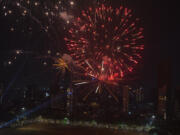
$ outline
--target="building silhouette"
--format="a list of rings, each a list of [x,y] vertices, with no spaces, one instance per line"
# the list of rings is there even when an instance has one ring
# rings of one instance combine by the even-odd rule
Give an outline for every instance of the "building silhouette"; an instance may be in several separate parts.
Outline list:
[[[167,60],[160,62],[158,66],[158,99],[157,112],[160,117],[164,119],[168,119],[172,118],[173,108],[172,109],[173,104],[172,106],[173,100],[173,90],[171,84],[171,78],[172,80],[171,75],[172,74],[171,67],[171,62],[168,58]]]

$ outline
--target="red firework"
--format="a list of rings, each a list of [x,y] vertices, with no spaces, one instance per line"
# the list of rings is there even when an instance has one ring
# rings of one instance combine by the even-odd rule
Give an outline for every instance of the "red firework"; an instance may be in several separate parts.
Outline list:
[[[87,75],[94,77],[101,81],[116,81],[121,80],[130,73],[134,71],[134,69],[141,59],[141,54],[144,49],[143,40],[144,39],[143,32],[143,28],[136,27],[140,19],[134,18],[132,14],[132,10],[125,8],[121,6],[120,8],[114,9],[110,6],[102,5],[94,9],[90,7],[86,11],[83,10],[80,16],[76,18],[72,24],[72,27],[68,30],[69,34],[65,39],[68,49],[73,59],[75,60],[76,64],[82,67]]]

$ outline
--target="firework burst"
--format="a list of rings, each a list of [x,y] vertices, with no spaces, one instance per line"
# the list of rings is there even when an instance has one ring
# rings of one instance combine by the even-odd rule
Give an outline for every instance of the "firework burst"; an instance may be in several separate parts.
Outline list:
[[[138,26],[139,19],[134,17],[132,14],[132,10],[122,7],[114,9],[110,6],[106,6],[102,4],[102,5],[94,9],[90,7],[86,10],[82,11],[80,16],[75,19],[71,27],[68,32],[68,36],[64,38],[67,44],[68,49],[72,57],[75,61],[77,65],[83,68],[86,76],[91,76],[92,78],[96,78],[97,86],[95,91],[101,93],[103,88],[104,84],[108,84],[117,85],[117,82],[123,80],[128,77],[129,74],[133,72],[142,57],[141,55],[144,49],[143,40],[144,39],[143,32],[143,28],[136,27]],[[114,94],[106,87],[106,88],[113,97],[117,100]],[[87,81],[83,81],[76,84],[77,85],[83,84],[87,84]]]
[[[65,38],[67,45],[68,49],[71,53],[71,55],[75,60],[77,64],[83,67],[87,74],[99,79],[100,80],[122,80],[124,76],[133,71],[135,67],[141,59],[141,53],[144,49],[143,40],[143,28],[137,28],[136,25],[139,19],[136,18],[134,22],[132,15],[132,11],[126,8],[121,7],[118,9],[114,9],[111,7],[107,7],[102,5],[94,10],[90,8],[86,11],[82,11],[81,17],[76,18],[73,24],[73,27],[69,29],[69,36]]]

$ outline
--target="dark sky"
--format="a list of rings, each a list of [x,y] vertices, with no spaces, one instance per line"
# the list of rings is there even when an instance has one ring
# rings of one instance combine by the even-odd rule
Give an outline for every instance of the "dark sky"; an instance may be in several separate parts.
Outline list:
[[[178,56],[176,53],[176,49],[172,48],[169,48],[169,43],[175,44],[175,42],[169,34],[170,33],[169,28],[169,15],[168,8],[169,10],[168,4],[161,0],[127,0],[126,5],[134,10],[137,17],[138,17],[142,20],[142,24],[144,28],[145,44],[145,49],[143,63],[144,66],[142,70],[143,72],[144,84],[150,89],[156,87],[157,83],[157,68],[158,64],[162,61],[170,59],[174,65],[173,70],[176,74],[179,74],[178,70],[177,70],[179,66],[176,59]],[[48,50],[48,47],[42,47],[47,41],[41,33],[35,32],[31,38],[17,31],[13,33],[9,31],[9,25],[12,20],[1,16],[0,19],[0,52],[1,57],[0,61],[1,71],[0,69],[1,74],[4,73],[3,65],[4,61],[9,55],[9,51],[15,49],[27,49],[31,50],[36,49],[36,51],[43,50]],[[35,62],[38,65],[38,61],[34,61],[29,58],[30,62],[27,64],[29,68],[26,72],[30,71],[26,74],[33,74],[34,71],[43,76],[39,78],[40,81],[42,77],[45,82],[49,79],[44,79],[47,73],[48,68],[43,72],[41,66],[34,67]],[[20,58],[19,63],[13,67],[7,67],[10,69],[5,69],[9,76],[8,81],[12,79],[13,74],[17,71],[23,62],[25,58]],[[172,78],[177,86],[178,83],[178,78],[175,74]],[[113,5],[115,6],[121,3],[117,0],[112,0]],[[3,80],[2,77],[4,76],[0,76],[1,80]],[[51,76],[51,73],[48,74]]]

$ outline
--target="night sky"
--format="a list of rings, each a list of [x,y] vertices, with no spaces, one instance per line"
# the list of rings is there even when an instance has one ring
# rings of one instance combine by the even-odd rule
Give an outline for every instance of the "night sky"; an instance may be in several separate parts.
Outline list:
[[[64,47],[64,40],[63,42],[64,32],[60,33],[59,37],[61,42],[59,46],[53,45],[51,46],[49,45],[51,41],[48,40],[46,35],[40,31],[36,30],[38,26],[34,24],[33,29],[33,34],[23,34],[20,30],[22,25],[17,27],[19,28],[13,32],[10,32],[11,25],[14,20],[11,18],[3,16],[0,9],[0,71],[0,81],[5,81],[8,85],[16,75],[16,73],[21,75],[16,79],[16,84],[23,85],[29,83],[38,83],[43,86],[51,83],[54,72],[51,66],[42,66],[43,59],[34,59],[34,55],[29,53],[33,52],[31,51],[41,54],[48,51],[52,46],[53,50],[51,51],[57,50],[62,51]],[[143,78],[143,82],[148,92],[153,88],[157,87],[157,68],[158,64],[169,59],[172,63],[173,67],[173,84],[177,86],[179,78],[177,77],[179,74],[178,70],[179,65],[178,65],[177,61],[178,56],[174,47],[169,48],[169,44],[175,44],[175,42],[169,34],[169,19],[168,4],[161,0],[127,0],[126,5],[131,8],[135,11],[135,15],[142,20],[142,24],[144,28],[145,44],[145,48],[143,60],[143,66],[141,75]],[[14,55],[13,51],[17,49],[24,50],[30,55],[16,56],[18,57],[15,63],[10,66],[6,66],[5,62],[7,62],[10,57]],[[120,2],[116,0],[112,0],[113,6],[116,7]],[[83,6],[86,4],[82,1],[77,3],[82,4],[77,6]],[[2,10],[2,4],[0,7]]]

